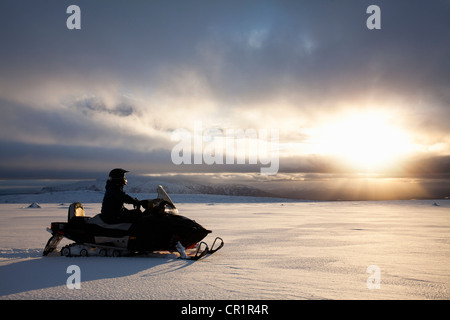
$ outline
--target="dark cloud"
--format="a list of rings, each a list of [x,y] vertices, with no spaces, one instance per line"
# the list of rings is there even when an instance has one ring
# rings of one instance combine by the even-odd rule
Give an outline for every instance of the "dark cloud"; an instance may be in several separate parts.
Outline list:
[[[108,106],[101,100],[94,97],[80,100],[65,102],[60,108],[40,109],[16,103],[0,100],[2,107],[2,117],[0,117],[0,129],[1,137],[0,141],[26,143],[34,143],[38,145],[50,145],[72,147],[76,149],[83,146],[116,149],[127,151],[137,150],[143,152],[161,148],[169,143],[170,137],[159,137],[139,130],[143,125],[139,119],[140,115],[134,111],[134,107],[124,101],[116,105]]]
[[[425,4],[421,1],[376,1],[382,10],[382,30],[369,32],[364,23],[368,16],[365,11],[372,1],[245,1],[223,1],[208,3],[203,1],[165,2],[134,1],[130,3],[103,1],[78,1],[82,11],[82,30],[70,31],[65,28],[66,2],[44,1],[3,1],[2,37],[8,44],[1,53],[2,60],[10,62],[1,66],[10,73],[35,72],[64,78],[62,71],[82,75],[88,79],[103,74],[114,77],[124,86],[151,86],[158,82],[159,70],[176,70],[180,68],[190,68],[206,77],[220,98],[228,100],[233,96],[264,99],[268,95],[283,89],[283,85],[289,85],[287,91],[292,92],[295,86],[305,87],[311,94],[333,91],[339,96],[380,86],[389,88],[394,84],[400,89],[406,90],[432,82],[448,81],[449,67],[444,62],[449,49],[446,33],[440,31],[449,29],[447,1],[436,1]]]
[[[125,117],[129,116],[133,114],[134,110],[133,106],[125,101],[120,102],[116,104],[109,108],[101,98],[94,96],[85,98],[76,100],[72,102],[68,102],[68,107],[77,109],[83,114],[87,116],[97,113],[104,113],[109,114],[116,115],[120,117]]]
[[[373,1],[155,1],[29,1],[5,0],[0,2],[0,105],[1,111],[2,170],[7,170],[15,158],[26,159],[25,149],[34,150],[38,170],[50,167],[53,159],[63,171],[65,158],[78,159],[79,170],[112,164],[116,158],[122,163],[130,163],[143,172],[150,161],[156,161],[151,170],[183,170],[167,164],[171,146],[170,131],[179,128],[191,128],[193,120],[202,120],[213,125],[227,123],[236,128],[255,128],[273,125],[280,129],[283,143],[302,143],[310,138],[302,129],[315,127],[323,118],[332,117],[350,105],[355,109],[376,108],[396,112],[399,125],[415,133],[414,143],[431,147],[449,139],[450,73],[448,31],[450,27],[450,3],[445,0],[427,2],[379,0]],[[303,155],[281,159],[281,170],[287,172],[338,172],[345,169],[338,160],[318,155]],[[382,14],[382,30],[371,31],[366,28],[367,6],[379,4]],[[81,30],[68,30],[66,8],[72,4],[80,5],[82,15]],[[192,167],[188,170],[199,171],[232,170],[241,171],[254,170],[252,166]],[[435,165],[441,170],[448,172],[448,165]],[[449,152],[447,144],[439,157]],[[24,159],[21,166],[28,167]],[[129,153],[121,158],[122,151]]]
[[[113,168],[120,167],[126,168],[136,174],[145,174],[164,171],[170,172],[174,166],[170,162],[170,151],[160,149],[148,152],[144,152],[139,150],[124,150],[119,148],[78,146],[76,147],[56,144],[50,145],[31,144],[14,142],[15,143],[0,141],[0,148],[3,150],[8,150],[8,152],[2,152],[0,156],[0,179],[35,178],[74,178],[78,179],[85,178],[97,178],[103,176]]]

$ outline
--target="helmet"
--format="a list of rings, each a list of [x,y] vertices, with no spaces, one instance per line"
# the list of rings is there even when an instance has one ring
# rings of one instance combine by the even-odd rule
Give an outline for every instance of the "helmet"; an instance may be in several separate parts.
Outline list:
[[[116,183],[125,185],[127,184],[127,180],[125,178],[125,173],[130,172],[128,171],[120,168],[116,168],[116,169],[111,170],[109,174],[109,178],[108,180]]]

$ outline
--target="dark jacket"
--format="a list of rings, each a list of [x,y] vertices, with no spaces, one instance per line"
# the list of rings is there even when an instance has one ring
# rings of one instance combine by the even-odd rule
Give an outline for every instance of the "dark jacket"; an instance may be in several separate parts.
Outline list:
[[[123,186],[119,184],[114,183],[108,180],[105,189],[106,189],[103,200],[102,204],[101,215],[102,220],[107,223],[116,223],[121,222],[123,214],[128,210],[124,208],[124,203],[133,204],[137,204],[138,200],[126,194],[123,190]]]

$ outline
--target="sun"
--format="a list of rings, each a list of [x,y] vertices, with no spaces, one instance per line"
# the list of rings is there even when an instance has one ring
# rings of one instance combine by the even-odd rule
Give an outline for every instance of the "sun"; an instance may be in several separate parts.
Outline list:
[[[334,155],[341,159],[355,170],[368,172],[372,172],[389,169],[401,160],[411,149],[411,143],[408,134],[403,130],[392,123],[387,115],[371,112],[366,112],[347,115],[329,122],[319,129],[316,136],[319,152],[325,154]]]

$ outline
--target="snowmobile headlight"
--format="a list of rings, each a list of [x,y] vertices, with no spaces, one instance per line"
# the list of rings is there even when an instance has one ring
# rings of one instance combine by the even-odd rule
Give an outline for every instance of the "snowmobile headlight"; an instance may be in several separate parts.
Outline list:
[[[167,214],[176,215],[178,214],[178,210],[175,208],[167,207],[167,206],[164,208],[164,212]]]

